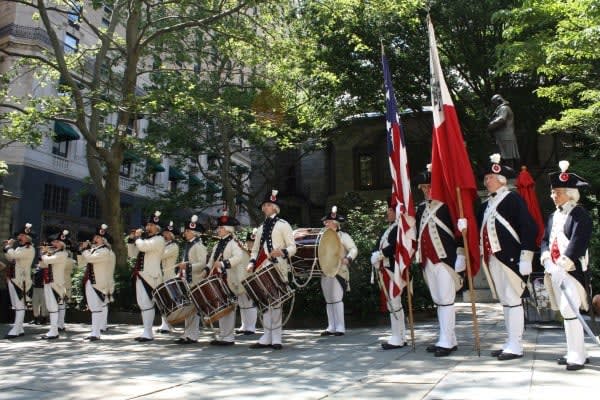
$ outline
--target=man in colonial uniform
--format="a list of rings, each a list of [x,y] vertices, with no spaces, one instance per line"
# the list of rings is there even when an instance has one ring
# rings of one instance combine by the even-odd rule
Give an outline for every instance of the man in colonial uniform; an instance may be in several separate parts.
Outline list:
[[[144,330],[141,336],[135,338],[135,340],[142,343],[154,340],[152,329],[155,314],[154,303],[152,295],[153,290],[163,282],[163,276],[161,268],[161,259],[164,251],[165,243],[164,238],[159,234],[160,230],[160,212],[156,211],[148,220],[145,229],[145,237],[142,229],[137,229],[134,234],[135,240],[135,246],[138,252],[134,269],[134,277],[137,303],[141,311]]]
[[[165,282],[176,275],[174,270],[179,255],[179,247],[175,239],[175,227],[173,221],[170,221],[169,225],[163,230],[162,235],[165,241],[165,246],[161,262],[161,266]],[[165,334],[171,332],[171,327],[164,316],[161,316],[161,326],[155,331],[158,333]]]
[[[261,204],[261,209],[265,217],[265,221],[258,229],[249,264],[247,268],[249,273],[271,263],[275,265],[283,279],[287,283],[290,264],[290,257],[296,253],[296,246],[293,236],[293,232],[289,223],[279,217],[280,207],[277,190],[272,190],[265,198]],[[263,314],[264,333],[257,343],[250,345],[252,349],[271,347],[277,350],[282,350],[282,307],[268,309]]]
[[[235,227],[240,224],[235,218],[228,216],[225,210],[222,215],[217,219],[218,225],[216,233],[219,238],[213,249],[208,265],[211,269],[211,273],[217,273],[222,275],[231,291],[238,296],[245,295],[245,291],[240,282],[247,277],[246,267],[248,263],[249,256],[235,236]],[[234,344],[234,332],[236,312],[235,311],[222,317],[219,321],[219,331],[218,338],[210,342],[211,345],[218,345],[225,346]]]
[[[323,274],[321,277],[321,286],[326,303],[326,310],[328,321],[328,325],[325,331],[321,332],[321,336],[327,336],[331,335],[340,336],[345,335],[344,305],[343,300],[344,292],[349,290],[349,265],[357,257],[358,251],[356,246],[353,240],[349,234],[340,230],[340,224],[345,221],[345,217],[337,212],[337,207],[333,206],[330,213],[322,218],[325,227],[334,231],[338,236],[343,247],[343,253],[338,265],[338,271],[336,275],[332,277],[327,276]]]
[[[456,292],[462,288],[462,281],[459,273],[464,271],[466,267],[466,262],[462,240],[455,237],[453,230],[453,225],[448,206],[440,201],[431,199],[431,164],[427,164],[427,169],[416,177],[413,181],[423,193],[425,200],[418,205],[416,213],[416,225],[418,229],[418,246],[416,254],[416,262],[420,263],[423,268],[424,278],[428,286],[433,300],[437,307],[437,314],[440,327],[438,340],[435,345],[427,347],[427,351],[433,353],[437,357],[444,357],[449,355],[457,349],[457,341],[455,331],[455,321],[456,313],[454,304]]]
[[[15,320],[12,328],[4,337],[10,339],[25,335],[23,327],[26,307],[26,298],[32,286],[31,273],[31,267],[35,254],[35,250],[32,244],[32,224],[26,223],[22,230],[17,233],[17,240],[11,239],[5,242],[4,250],[6,258],[10,262],[7,273],[9,294],[11,301],[12,307],[15,311]]]
[[[197,215],[193,215],[188,223],[186,223],[183,234],[185,240],[183,256],[182,262],[176,265],[175,272],[186,280],[190,287],[194,287],[208,275],[208,269],[206,265],[207,255],[207,250],[202,241],[201,236],[204,231],[204,229],[198,221]],[[200,320],[198,313],[195,313],[191,316],[186,318],[185,323],[185,327],[183,335],[175,341],[178,344],[189,344],[197,342],[200,334],[199,328]]]
[[[237,295],[241,324],[240,328],[235,330],[235,334],[250,335],[255,334],[257,317],[258,316],[256,304],[250,298],[245,291]],[[256,236],[257,228],[253,228],[252,232],[248,232],[246,238],[245,249],[249,255],[254,245]]]
[[[577,310],[572,309],[570,302],[573,306],[584,310],[588,310],[589,276],[588,264],[589,258],[588,249],[593,228],[592,219],[586,210],[577,203],[580,197],[579,188],[588,187],[588,183],[577,175],[568,171],[569,161],[560,161],[559,166],[561,171],[550,174],[551,192],[551,197],[557,209],[549,218],[541,246],[541,262],[547,274],[546,287],[551,288],[551,302],[553,309],[560,310],[563,317],[567,348],[567,352],[565,356],[558,359],[558,365],[566,365],[566,370],[579,370],[584,368],[584,364],[589,363],[585,348],[583,326],[576,316]]]
[[[493,286],[504,311],[504,317],[508,338],[501,349],[492,351],[491,355],[502,361],[523,357],[522,337],[524,329],[524,312],[521,298],[526,287],[525,282],[526,278],[532,271],[532,262],[537,228],[522,198],[516,193],[510,191],[507,186],[507,179],[516,177],[513,168],[500,164],[500,154],[495,154],[490,157],[491,162],[485,171],[484,182],[490,196],[482,205],[478,214],[481,253],[483,257],[483,268],[488,268]]]
[[[371,256],[371,264],[382,281],[381,288],[386,293],[387,307],[390,314],[391,328],[391,335],[389,339],[381,345],[384,350],[388,350],[401,348],[407,345],[405,338],[405,320],[401,299],[401,291],[393,279],[395,264],[395,256],[397,232],[396,209],[396,203],[389,197],[386,218],[389,225],[377,241],[376,246]]]
[[[89,310],[92,314],[91,333],[85,340],[94,341],[100,340],[101,331],[108,315],[108,304],[111,300],[114,289],[114,272],[116,261],[116,257],[110,246],[110,239],[107,231],[108,225],[102,224],[96,231],[91,243],[86,241],[81,248],[83,259],[86,264],[86,268],[83,279],[84,293]]]
[[[64,313],[67,297],[67,284],[66,280],[71,278],[66,276],[66,271],[73,261],[69,256],[67,249],[69,243],[70,233],[66,228],[49,237],[52,247],[46,250],[41,256],[40,267],[44,269],[44,292],[50,320],[50,330],[40,338],[49,340],[58,338],[59,326],[59,312]]]

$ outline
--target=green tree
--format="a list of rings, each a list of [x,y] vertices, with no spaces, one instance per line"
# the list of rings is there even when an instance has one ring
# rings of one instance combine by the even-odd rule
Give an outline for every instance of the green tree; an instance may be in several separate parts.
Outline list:
[[[5,2],[28,6],[40,21],[48,37],[49,47],[34,53],[4,48],[0,52],[14,59],[19,71],[26,67],[33,78],[44,84],[52,84],[60,79],[60,92],[68,92],[70,96],[12,97],[3,89],[4,97],[0,105],[13,111],[2,114],[1,137],[31,143],[39,143],[43,131],[42,126],[50,121],[60,121],[74,124],[86,140],[86,157],[92,183],[101,201],[103,215],[113,236],[120,237],[122,229],[120,202],[119,173],[126,150],[150,155],[154,152],[139,138],[128,134],[128,126],[141,114],[146,112],[146,95],[139,92],[140,79],[152,69],[152,60],[179,49],[168,49],[161,46],[162,37],[178,33],[183,39],[194,33],[227,29],[230,18],[239,15],[251,18],[251,9],[262,1],[200,1],[154,2],[125,0],[80,2],[74,1],[47,2],[39,1],[9,1]],[[79,24],[98,38],[96,43],[72,53],[66,53],[53,19],[75,13]],[[106,5],[111,10],[108,28],[100,28],[88,18],[92,9],[97,9]],[[124,264],[126,254],[123,243],[116,241],[115,248],[119,264]],[[105,118],[112,114],[118,116],[115,124],[105,124]]]

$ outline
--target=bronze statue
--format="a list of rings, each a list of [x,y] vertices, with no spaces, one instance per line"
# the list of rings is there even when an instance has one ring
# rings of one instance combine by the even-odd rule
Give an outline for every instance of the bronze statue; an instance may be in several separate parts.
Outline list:
[[[492,105],[496,107],[493,115],[488,125],[487,130],[492,133],[499,152],[507,164],[516,169],[520,161],[520,156],[517,142],[514,130],[514,116],[508,102],[500,94],[495,94],[491,99]]]

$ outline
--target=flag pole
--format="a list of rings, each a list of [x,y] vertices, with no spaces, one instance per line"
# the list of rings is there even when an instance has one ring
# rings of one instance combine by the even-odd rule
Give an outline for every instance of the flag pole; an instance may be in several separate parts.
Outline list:
[[[481,356],[479,330],[476,309],[473,282],[469,249],[469,243],[467,235],[467,231],[466,229],[461,232],[463,239],[465,253],[466,267],[468,280],[469,292],[471,302],[471,306],[473,326],[473,332],[475,339],[475,349],[479,357]],[[464,218],[463,206],[460,188],[457,185],[456,189],[460,218]]]
[[[409,321],[411,337],[412,347],[412,351],[416,351],[415,335],[414,328],[414,320],[413,311],[411,287],[410,270],[410,265],[406,266],[407,278],[407,300],[409,312]]]

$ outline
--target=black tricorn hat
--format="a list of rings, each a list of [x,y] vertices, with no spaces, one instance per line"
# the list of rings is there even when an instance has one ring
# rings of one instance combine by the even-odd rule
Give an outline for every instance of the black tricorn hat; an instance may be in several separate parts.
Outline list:
[[[264,198],[262,202],[261,201],[261,206],[266,203],[271,203],[281,207],[281,205],[280,201],[278,197],[278,190],[273,189],[270,193],[266,193]]]
[[[344,215],[338,213],[337,206],[334,205],[331,209],[331,212],[329,213],[321,219],[321,221],[332,220],[336,221],[340,223],[345,221],[346,220]]]
[[[240,223],[236,218],[229,216],[227,210],[223,210],[222,215],[216,218],[217,220],[217,226],[230,226],[232,227],[240,225]]]
[[[146,223],[150,223],[154,224],[159,225],[161,212],[157,210],[146,220]]]
[[[431,184],[431,164],[427,164],[426,169],[417,175],[413,178],[413,183],[417,185],[424,184]]]
[[[501,159],[501,155],[497,153],[490,155],[490,161],[486,167],[483,171],[481,175],[484,176],[490,174],[494,174],[501,175],[508,179],[512,179],[516,177],[516,172],[510,167],[506,165],[503,165],[500,163]]]
[[[190,230],[201,233],[205,232],[205,228],[198,222],[198,217],[197,215],[193,215],[190,219],[184,226],[184,230]]]
[[[563,160],[559,162],[560,172],[549,173],[551,188],[585,188],[590,186],[588,182],[576,174],[574,173],[568,172],[569,165],[570,165],[568,161]]]
[[[104,224],[102,224],[96,228],[95,235],[101,236],[102,238],[106,239],[109,243],[112,242],[112,238],[111,237],[108,233],[107,228],[108,230],[108,225]]]
[[[48,241],[52,241],[56,240],[64,242],[66,244],[70,244],[70,231],[67,229],[63,229],[58,232],[55,233],[48,236]]]
[[[32,238],[32,239],[35,238],[36,234],[33,230],[32,228],[32,224],[28,222],[23,225],[23,226],[20,230],[14,233],[15,238],[16,237],[21,234],[27,235],[28,236]]]

